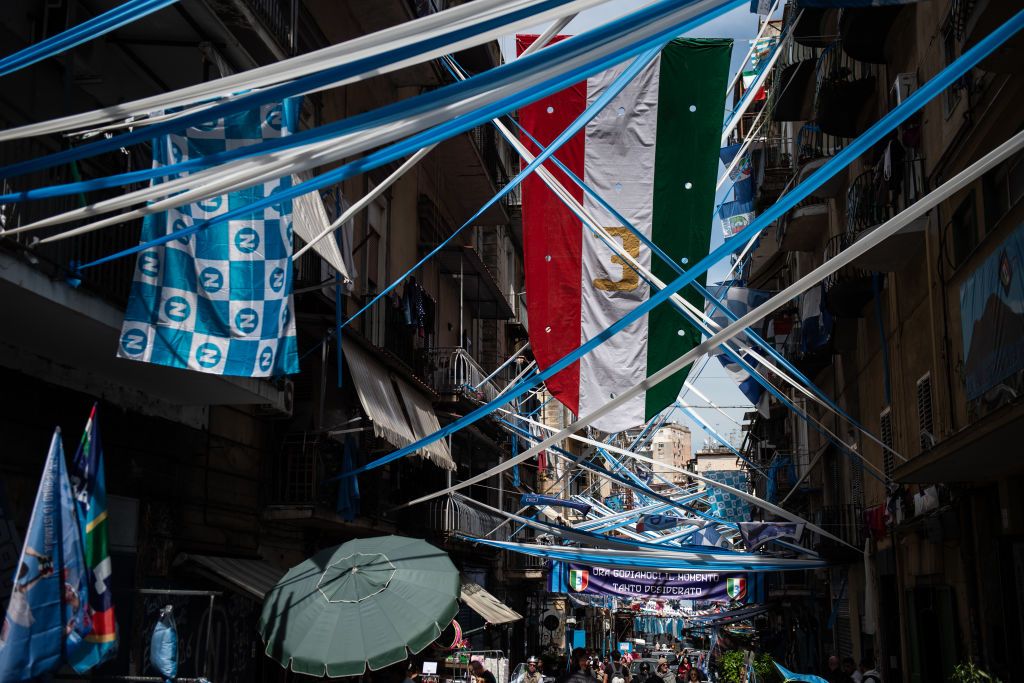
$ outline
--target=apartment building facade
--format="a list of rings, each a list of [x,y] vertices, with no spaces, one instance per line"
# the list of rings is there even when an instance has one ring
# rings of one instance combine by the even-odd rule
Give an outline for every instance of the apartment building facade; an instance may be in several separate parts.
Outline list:
[[[1024,647],[1021,616],[1021,514],[1015,491],[1021,474],[1012,448],[1021,431],[1019,316],[1018,246],[1023,233],[1024,164],[1019,154],[823,282],[820,289],[777,312],[771,321],[776,347],[862,427],[791,391],[791,399],[811,418],[805,421],[776,403],[767,417],[751,414],[744,453],[771,474],[756,479],[758,493],[801,514],[842,539],[843,543],[808,541],[837,564],[812,576],[777,579],[768,594],[793,605],[774,625],[800,633],[804,660],[816,667],[829,655],[875,656],[887,681],[947,680],[956,664],[970,660],[1006,681],[1020,679],[1013,655]],[[758,187],[755,203],[761,209],[801,182],[869,126],[1009,17],[1012,3],[952,1],[841,10],[787,7],[785,20],[794,32],[772,74],[753,154]],[[775,291],[804,276],[1022,129],[1022,80],[1012,72],[1022,44],[1017,36],[770,227],[753,250],[745,280],[750,287]],[[757,112],[743,123],[753,128]]]
[[[62,426],[71,451],[93,403],[98,401],[109,493],[114,592],[122,640],[119,657],[96,674],[148,675],[147,634],[163,604],[174,603],[185,656],[178,673],[221,681],[284,681],[280,667],[265,657],[255,629],[263,594],[286,569],[318,550],[355,537],[396,533],[424,537],[448,550],[465,577],[511,603],[520,583],[538,578],[493,552],[469,544],[460,537],[493,533],[501,518],[453,497],[406,509],[402,503],[483,471],[508,455],[512,439],[496,420],[486,420],[429,449],[360,476],[358,502],[342,494],[337,475],[406,445],[491,398],[529,361],[528,355],[501,367],[527,339],[517,193],[513,193],[463,229],[458,237],[340,332],[334,330],[460,227],[509,180],[519,162],[489,126],[446,140],[330,239],[294,262],[294,305],[299,337],[300,374],[272,380],[207,375],[115,358],[134,263],[130,257],[78,274],[71,266],[139,243],[138,221],[44,246],[29,235],[0,237],[0,311],[7,322],[0,333],[4,448],[0,461],[4,515],[24,532],[53,426]],[[187,0],[7,78],[0,99],[0,118],[5,128],[147,96],[287,58],[440,10],[444,3],[395,0],[374,3],[259,0],[220,2]],[[338,120],[439,87],[453,78],[437,64],[429,63],[302,98],[302,129]],[[17,0],[0,7],[0,29],[11,49],[34,43],[113,5],[82,0]],[[396,164],[308,195],[295,207],[296,248],[389,176]],[[146,167],[152,162],[145,144],[69,166],[10,180],[6,188],[19,190]],[[483,629],[484,619],[467,608],[458,616],[468,628],[481,627],[472,643],[522,655],[522,625]],[[107,195],[0,206],[4,226],[9,229]],[[17,161],[77,143],[54,137],[0,145],[2,163]],[[494,507],[510,505],[516,490],[502,478],[462,492]],[[496,43],[456,55],[466,69],[479,72],[500,63]]]

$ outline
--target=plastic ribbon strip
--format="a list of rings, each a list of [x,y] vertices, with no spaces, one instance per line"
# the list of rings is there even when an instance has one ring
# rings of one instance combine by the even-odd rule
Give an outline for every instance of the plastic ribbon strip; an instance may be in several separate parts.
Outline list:
[[[25,48],[0,60],[0,76],[4,76],[48,58],[60,54],[69,49],[105,34],[177,2],[179,0],[129,0],[123,4],[49,38]]]
[[[352,476],[406,456],[421,447],[467,426],[490,414],[496,408],[517,398],[542,381],[559,372],[664,301],[724,257],[750,240],[887,134],[947,87],[959,79],[980,61],[1024,26],[1024,11],[1021,11],[946,67],[829,160],[745,228],[703,258],[692,268],[604,331],[538,374],[511,387],[495,399],[419,441],[373,461],[342,476]],[[785,290],[791,293],[782,301],[777,296],[740,320],[731,324],[702,344],[681,359],[683,365],[671,364],[674,372],[711,348],[772,312],[794,296],[818,283],[819,279],[794,292],[792,287]],[[509,466],[526,460],[551,444],[545,442],[505,463]],[[812,272],[823,277],[842,266],[837,257]],[[904,225],[903,215],[917,216],[918,203],[889,221],[887,225]],[[549,440],[554,443],[586,425],[589,416]],[[870,246],[878,243],[880,235],[889,235],[878,228],[862,242]],[[622,400],[621,396],[604,408],[610,410]],[[653,376],[643,384],[657,384]],[[482,479],[495,473],[489,472],[478,476]]]
[[[706,548],[696,552],[676,551],[577,549],[561,546],[554,546],[498,541],[462,535],[465,540],[479,543],[504,550],[541,557],[596,566],[642,570],[647,569],[656,569],[672,571],[741,571],[756,572],[801,570],[822,568],[828,566],[828,562],[812,559],[788,559],[738,552],[735,557],[721,561],[712,559]]]
[[[495,475],[518,461],[523,460],[582,429],[596,416],[613,409],[621,402],[657,383],[692,361],[691,354],[695,356],[741,332],[742,328],[780,308],[790,299],[817,285],[825,277],[850,263],[911,223],[994,167],[1006,160],[1024,146],[1024,131],[1014,136],[905,210],[783,290],[766,302],[696,347],[690,352],[591,413],[520,455],[454,486],[412,501],[406,505],[413,505],[473,484]],[[846,542],[781,508],[735,488],[710,480],[696,473],[683,471],[690,477],[727,491],[783,518],[795,522],[805,522],[806,528],[850,547]],[[647,462],[655,463],[654,459],[627,452],[630,457]],[[659,462],[662,467],[679,469]],[[1024,21],[1024,10],[1017,16]]]
[[[168,109],[202,103],[209,106],[209,101],[296,79],[331,68],[356,63],[373,57],[373,62],[365,62],[365,71],[334,84],[338,86],[357,81],[372,71],[374,75],[392,72],[445,54],[488,42],[506,33],[605,3],[608,0],[477,0],[347,41],[265,66],[161,94],[88,112],[0,131],[0,142],[46,134],[73,131]],[[410,55],[400,60],[394,59],[399,50]],[[427,44],[437,44],[435,48],[426,51]]]

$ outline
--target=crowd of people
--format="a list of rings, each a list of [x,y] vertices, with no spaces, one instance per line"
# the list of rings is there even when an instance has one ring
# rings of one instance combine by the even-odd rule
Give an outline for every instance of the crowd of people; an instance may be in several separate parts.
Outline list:
[[[865,655],[859,664],[851,657],[847,656],[841,660],[838,656],[833,655],[828,658],[826,674],[822,677],[829,683],[875,683],[881,683],[882,679],[881,674],[876,670],[873,656]]]
[[[660,657],[653,668],[649,662],[643,661],[636,671],[631,672],[630,665],[635,658],[629,654],[621,655],[616,651],[604,658],[583,648],[576,648],[571,655],[569,672],[561,679],[560,683],[626,683],[685,683],[705,681],[703,672],[692,664],[688,658],[682,656],[675,667],[671,666],[667,658]]]

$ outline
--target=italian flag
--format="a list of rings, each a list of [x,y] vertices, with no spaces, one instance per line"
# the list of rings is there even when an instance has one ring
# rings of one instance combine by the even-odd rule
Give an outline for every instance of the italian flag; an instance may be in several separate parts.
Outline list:
[[[719,150],[732,41],[724,39],[680,39],[674,40],[581,131],[555,154],[560,161],[685,269],[708,253],[713,214]],[[522,199],[526,292],[532,349],[542,370],[603,331],[650,296],[650,286],[586,228],[534,173],[523,182]],[[549,391],[577,415],[585,415],[651,375],[699,343],[701,334],[669,303],[664,303],[546,382]],[[625,63],[519,110],[521,126],[542,144],[548,146],[625,69]],[[667,284],[679,275],[582,189],[550,161],[545,166],[636,260]],[[686,368],[592,424],[599,429],[614,433],[644,423],[675,401],[690,368]],[[701,311],[705,300],[687,287],[679,292]],[[521,34],[516,43],[521,54],[537,37]],[[524,134],[522,142],[536,154],[537,146]]]

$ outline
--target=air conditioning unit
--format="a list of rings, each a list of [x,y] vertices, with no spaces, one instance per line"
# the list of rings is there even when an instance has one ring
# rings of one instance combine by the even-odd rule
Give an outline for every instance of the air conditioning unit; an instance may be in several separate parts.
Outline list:
[[[917,78],[915,73],[907,72],[898,74],[893,85],[890,90],[890,99],[892,103],[892,107],[898,106],[910,96],[918,88]]]
[[[263,417],[280,418],[288,418],[292,417],[294,406],[294,384],[292,380],[285,379],[281,388],[279,400],[273,403],[256,406],[254,409],[255,414]]]

